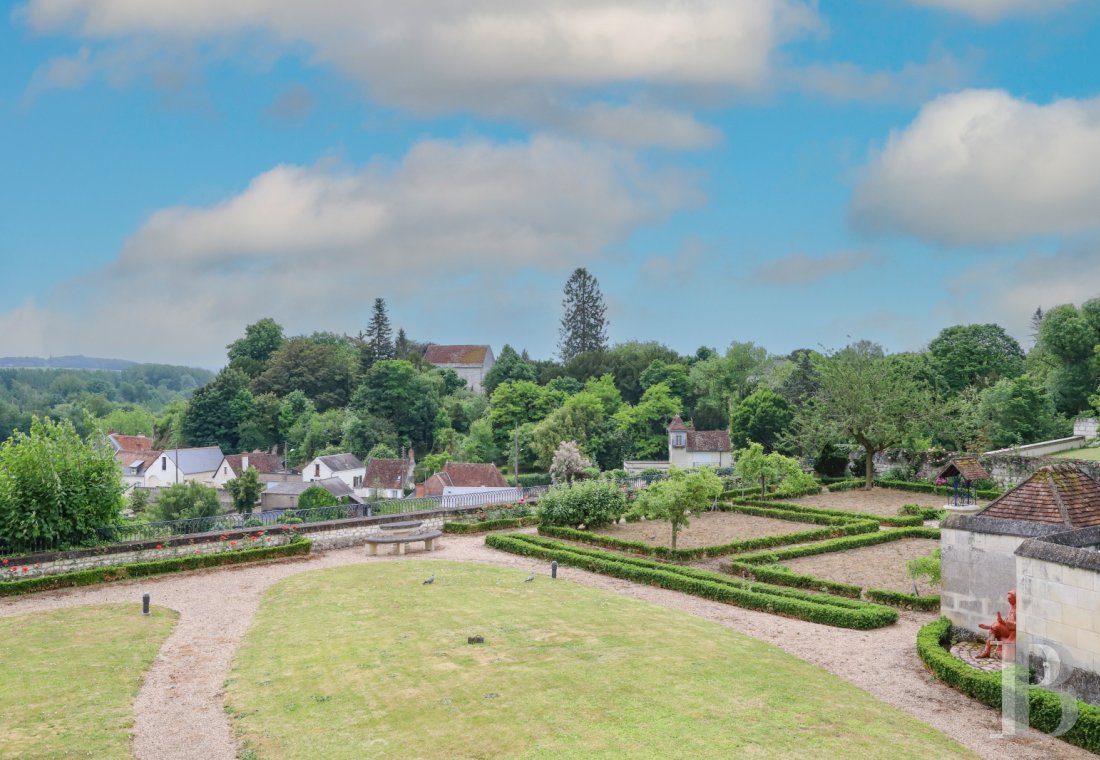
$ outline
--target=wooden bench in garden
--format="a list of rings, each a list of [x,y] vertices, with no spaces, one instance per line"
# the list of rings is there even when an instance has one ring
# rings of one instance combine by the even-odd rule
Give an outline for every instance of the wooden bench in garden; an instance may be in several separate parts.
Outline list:
[[[388,535],[368,536],[365,540],[368,550],[368,555],[377,556],[379,546],[385,544],[395,544],[394,554],[402,555],[406,554],[406,544],[424,541],[426,551],[433,551],[435,547],[435,541],[443,534],[439,529],[420,533],[404,535]]]

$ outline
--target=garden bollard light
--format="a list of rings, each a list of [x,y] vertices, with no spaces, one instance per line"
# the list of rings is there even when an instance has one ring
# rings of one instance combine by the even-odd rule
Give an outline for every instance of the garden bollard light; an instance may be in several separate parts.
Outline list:
[[[143,615],[148,616],[150,613],[150,593],[144,593],[142,599],[142,603]]]
[[[556,579],[557,575],[558,564],[555,559],[551,564],[551,577]]]

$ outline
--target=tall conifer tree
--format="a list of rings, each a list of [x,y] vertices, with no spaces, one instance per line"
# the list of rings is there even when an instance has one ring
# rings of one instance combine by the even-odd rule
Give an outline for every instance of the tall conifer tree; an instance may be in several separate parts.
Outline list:
[[[559,353],[562,361],[566,363],[578,354],[607,349],[607,333],[606,307],[597,280],[584,268],[578,268],[571,275],[564,288],[563,308],[564,312],[561,323],[560,332]]]

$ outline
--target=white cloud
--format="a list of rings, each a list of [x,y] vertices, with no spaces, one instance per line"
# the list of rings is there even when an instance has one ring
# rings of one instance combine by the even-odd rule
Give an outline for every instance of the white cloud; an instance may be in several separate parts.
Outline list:
[[[989,22],[1013,15],[1037,15],[1052,12],[1071,3],[1076,0],[909,0],[912,4],[964,14],[981,21]]]
[[[892,133],[883,151],[873,155],[855,190],[852,211],[856,224],[867,229],[896,231],[940,243],[956,245],[1001,243],[1041,235],[1073,234],[1100,228],[1100,100],[1061,100],[1045,105],[1032,104],[996,90],[970,90],[938,98],[924,106],[915,120],[902,131]]]
[[[851,63],[813,64],[789,71],[787,77],[792,87],[834,100],[844,102],[899,103],[920,103],[941,92],[957,89],[972,77],[978,65],[979,56],[973,52],[962,59],[941,51],[925,62],[911,62],[896,70],[870,71]]]
[[[166,208],[155,213],[124,243],[117,259],[101,272],[62,285],[42,302],[29,303],[0,317],[0,329],[11,351],[30,354],[101,353],[171,361],[217,362],[223,347],[254,319],[274,314],[290,329],[353,329],[375,296],[385,297],[396,311],[416,314],[424,304],[434,304],[431,311],[461,314],[466,323],[488,313],[500,320],[493,289],[483,284],[534,270],[563,276],[577,265],[590,265],[637,229],[699,199],[688,178],[674,171],[646,167],[624,152],[536,136],[527,143],[495,144],[482,141],[417,143],[397,165],[374,163],[359,168],[326,162],[313,166],[280,165],[254,178],[245,190],[212,206]]]
[[[756,268],[751,275],[752,279],[761,283],[784,286],[813,283],[834,275],[850,272],[868,265],[881,262],[882,257],[874,252],[865,250],[838,251],[824,256],[812,256],[802,253],[793,253],[765,263]]]
[[[518,3],[511,0],[444,2],[433,0],[239,0],[231,3],[221,0],[28,0],[18,14],[36,33],[67,33],[107,48],[148,44],[151,56],[164,49],[213,47],[219,56],[235,44],[243,51],[263,47],[278,54],[303,54],[310,63],[332,66],[386,104],[426,115],[459,111],[535,120],[549,103],[576,114],[556,125],[629,143],[648,138],[654,145],[708,144],[714,136],[686,115],[634,103],[583,107],[595,97],[616,102],[615,88],[666,90],[751,90],[766,86],[771,75],[773,51],[785,41],[820,25],[815,9],[801,0],[686,0],[672,4],[664,0],[550,0],[540,3]]]

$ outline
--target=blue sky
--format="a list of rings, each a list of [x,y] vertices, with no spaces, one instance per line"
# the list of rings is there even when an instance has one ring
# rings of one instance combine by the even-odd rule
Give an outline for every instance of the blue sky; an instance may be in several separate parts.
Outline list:
[[[375,296],[386,298],[393,321],[422,341],[518,345],[543,358],[555,353],[562,284],[576,265],[596,274],[609,304],[611,340],[658,339],[682,351],[752,339],[776,353],[870,337],[892,350],[919,349],[948,324],[996,321],[1026,343],[1033,309],[1100,296],[1100,9],[1086,0],[887,0],[869,1],[733,0],[554,0],[532,5],[502,0],[366,2],[25,0],[0,27],[0,354],[88,354],[217,366],[246,323],[271,315],[292,332],[360,330]]]

